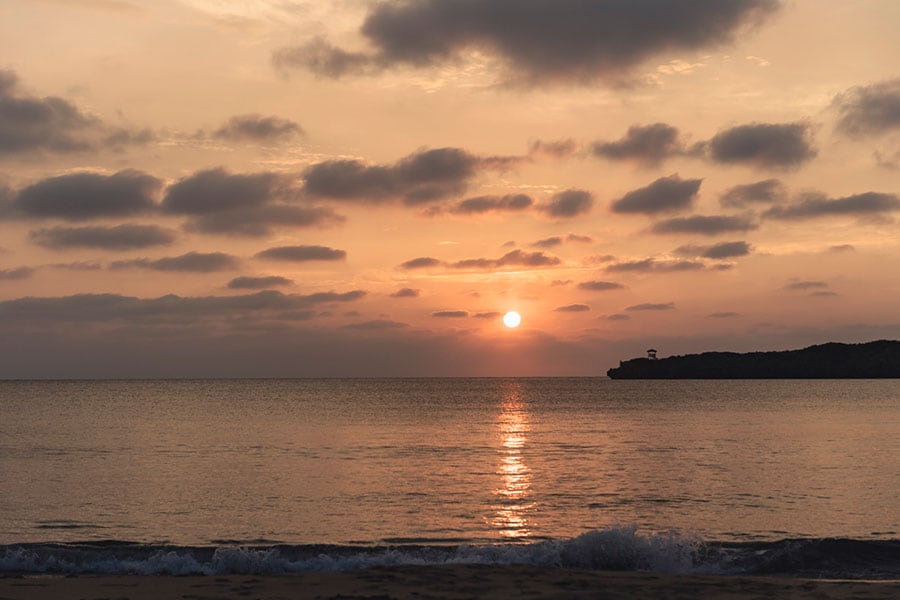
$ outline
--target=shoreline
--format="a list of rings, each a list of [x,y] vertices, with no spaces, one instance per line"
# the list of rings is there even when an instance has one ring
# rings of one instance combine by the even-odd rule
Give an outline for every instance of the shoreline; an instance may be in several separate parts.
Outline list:
[[[729,575],[686,575],[645,572],[590,571],[530,566],[440,565],[384,567],[345,571],[325,571],[279,575],[142,576],[138,575],[80,575],[76,576],[13,574],[0,575],[0,598],[20,600],[62,600],[72,598],[115,598],[119,600],[165,600],[169,599],[224,600],[253,598],[264,599],[343,599],[484,598],[583,599],[600,597],[610,600],[640,598],[693,598],[738,600],[764,597],[784,599],[846,600],[862,597],[872,600],[900,598],[900,580],[836,580]]]

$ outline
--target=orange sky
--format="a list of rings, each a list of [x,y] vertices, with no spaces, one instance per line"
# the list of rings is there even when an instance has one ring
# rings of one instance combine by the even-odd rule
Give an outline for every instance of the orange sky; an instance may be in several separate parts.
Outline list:
[[[0,377],[503,375],[596,375],[653,345],[664,355],[711,350],[785,349],[817,343],[898,337],[900,173],[899,3],[874,0],[841,3],[810,0],[626,1],[510,0],[411,0],[395,3],[207,0],[5,0],[0,5],[0,331]],[[522,327],[509,331],[499,319],[509,309],[522,313]]]

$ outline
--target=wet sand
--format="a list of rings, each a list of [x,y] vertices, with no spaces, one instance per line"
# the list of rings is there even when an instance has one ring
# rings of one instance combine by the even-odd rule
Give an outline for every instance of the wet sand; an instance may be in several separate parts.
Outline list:
[[[341,599],[346,600],[512,598],[545,599],[697,599],[752,599],[767,598],[820,600],[862,598],[873,600],[900,598],[900,581],[845,581],[737,576],[702,576],[584,571],[526,566],[445,565],[441,566],[409,566],[338,572],[320,572],[288,575],[172,576],[7,576],[0,578],[0,600],[152,600]]]

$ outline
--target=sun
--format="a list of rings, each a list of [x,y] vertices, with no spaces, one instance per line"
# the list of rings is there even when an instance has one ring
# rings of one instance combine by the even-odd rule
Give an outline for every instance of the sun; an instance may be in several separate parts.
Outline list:
[[[515,328],[519,326],[521,322],[521,316],[518,312],[514,311],[508,311],[503,317],[503,322],[506,327],[511,328]]]

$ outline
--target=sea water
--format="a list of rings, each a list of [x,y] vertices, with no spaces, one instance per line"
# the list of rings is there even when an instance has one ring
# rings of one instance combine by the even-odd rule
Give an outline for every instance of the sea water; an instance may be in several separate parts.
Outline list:
[[[370,379],[152,381],[0,381],[0,571],[179,573],[274,572],[427,562],[519,563],[692,572],[767,572],[829,576],[900,577],[900,380],[615,381],[602,378],[457,379]]]

